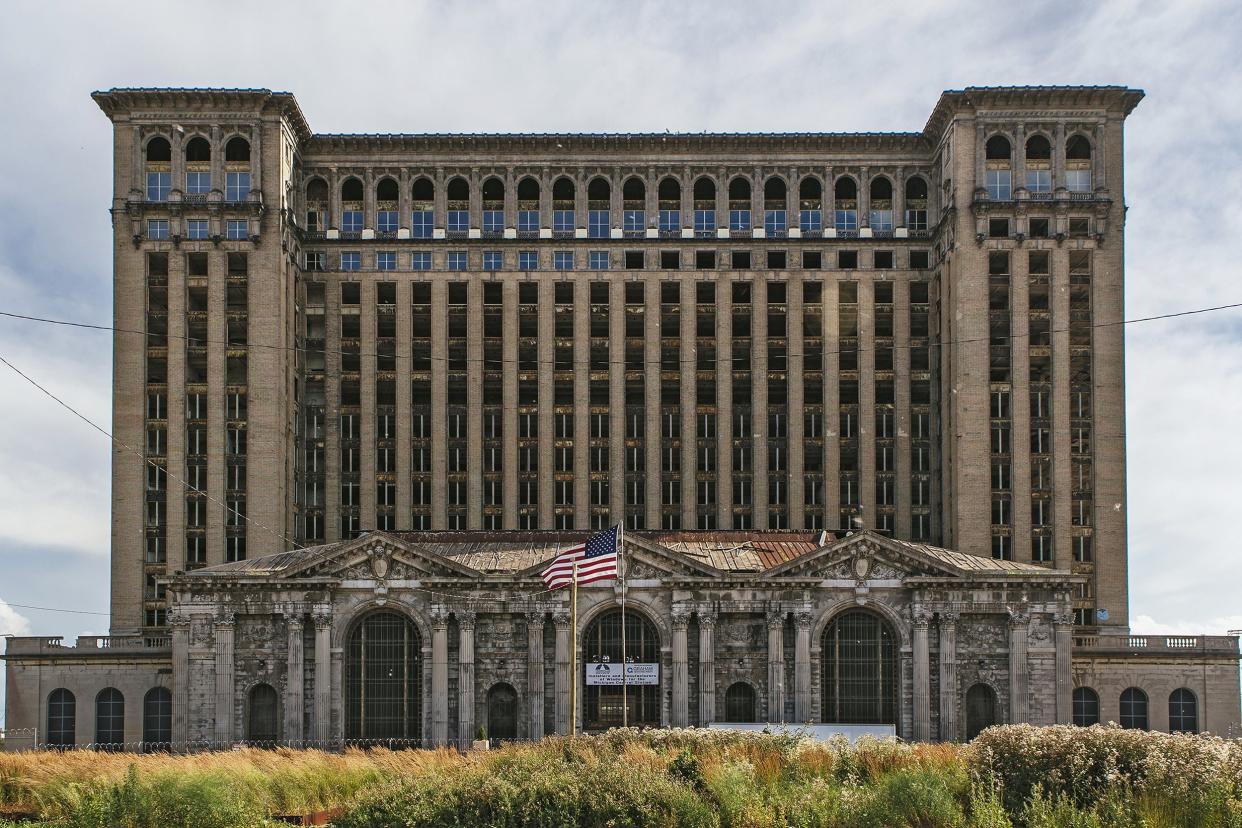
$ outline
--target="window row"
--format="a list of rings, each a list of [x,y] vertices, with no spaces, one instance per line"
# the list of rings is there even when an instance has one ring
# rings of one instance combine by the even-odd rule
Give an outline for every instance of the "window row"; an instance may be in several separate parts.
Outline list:
[[[219,240],[219,236],[212,236],[210,225],[210,220],[205,218],[189,218],[185,220],[184,240]],[[228,240],[244,241],[251,239],[252,223],[247,219],[229,219],[224,222],[224,238]],[[166,219],[148,219],[146,225],[146,236],[147,240],[162,241],[170,240],[170,221]],[[254,231],[257,236],[258,225],[254,224]]]
[[[121,751],[133,746],[126,744],[126,706],[123,694],[116,688],[109,687],[99,691],[95,699],[95,727],[94,738],[87,746],[98,750]],[[171,750],[172,734],[172,692],[166,687],[156,687],[149,690],[143,697],[141,749],[145,751]],[[47,702],[47,723],[45,745],[52,748],[71,748],[77,745],[77,718],[76,697],[66,688],[57,688],[49,694]]]
[[[1196,695],[1188,688],[1178,688],[1171,693],[1168,700],[1168,730],[1172,733],[1197,733],[1199,729]],[[1147,694],[1139,688],[1131,687],[1122,692],[1119,699],[1119,723],[1122,728],[1146,730],[1150,728],[1149,717],[1149,699]],[[1079,687],[1074,689],[1072,697],[1072,720],[1074,725],[1085,727],[1100,724],[1100,701],[1098,693],[1090,687]]]

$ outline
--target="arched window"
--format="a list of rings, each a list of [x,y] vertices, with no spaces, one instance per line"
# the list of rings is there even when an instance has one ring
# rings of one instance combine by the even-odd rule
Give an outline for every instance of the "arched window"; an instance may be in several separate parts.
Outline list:
[[[626,236],[637,237],[645,235],[646,220],[645,209],[645,184],[641,178],[634,176],[626,180],[623,184],[622,194],[623,200],[623,231]]]
[[[1091,173],[1091,146],[1088,140],[1082,135],[1073,135],[1067,140],[1065,153],[1066,161],[1066,187],[1071,192],[1090,192],[1092,188]]]
[[[609,238],[611,229],[610,208],[611,187],[607,179],[599,176],[588,183],[588,237],[593,238]]]
[[[395,178],[383,178],[376,186],[376,229],[379,233],[394,237],[399,227],[399,212],[398,208],[399,188]]]
[[[756,721],[755,709],[756,705],[755,693],[751,685],[745,682],[736,682],[728,687],[725,696],[725,722],[732,723],[752,723]]]
[[[458,203],[466,203],[469,199],[469,185],[465,178],[459,177],[455,177],[448,182],[446,190],[447,199],[451,202]]]
[[[920,176],[914,176],[905,180],[906,217],[906,227],[912,232],[922,232],[927,230],[928,224],[928,185],[926,179]]]
[[[623,183],[623,189],[622,193],[623,199],[627,204],[636,203],[640,206],[645,202],[645,183],[639,176],[632,176]]]
[[[517,228],[519,236],[532,238],[537,237],[540,229],[539,199],[540,195],[540,185],[535,178],[528,176],[519,181],[516,189],[518,213],[517,217],[518,221]]]
[[[341,185],[342,212],[340,230],[347,234],[354,234],[355,239],[360,234],[364,227],[363,200],[364,196],[362,181],[355,177],[349,177]]]
[[[1093,689],[1086,687],[1080,687],[1073,690],[1072,699],[1072,721],[1074,725],[1084,727],[1098,724],[1100,719],[1099,712],[1099,696]]]
[[[121,692],[115,688],[109,687],[98,692],[95,701],[95,743],[98,750],[119,751],[124,749],[124,698]]]
[[[145,152],[146,162],[146,200],[160,202],[168,200],[171,187],[171,148],[167,139],[157,136],[147,143]]]
[[[713,179],[707,176],[702,176],[694,182],[693,189],[694,211],[694,228],[695,236],[699,238],[710,238],[716,236],[716,185]]]
[[[628,725],[633,726],[657,726],[661,724],[659,663],[660,641],[655,626],[640,612],[629,610],[625,613],[625,661],[636,674],[635,683],[623,688],[619,678],[622,661],[622,612],[617,609],[605,611],[589,625],[583,638],[581,678],[584,682],[584,725],[587,730],[599,730],[623,725],[623,694],[628,704]]]
[[[857,233],[858,227],[858,218],[857,205],[858,189],[857,183],[851,176],[840,176],[834,183],[833,189],[835,202],[835,209],[833,218],[835,230],[839,234],[851,235]]]
[[[165,751],[171,748],[172,701],[170,689],[163,687],[154,687],[145,694],[143,705],[143,752]]]
[[[875,233],[884,234],[892,233],[893,228],[893,212],[892,208],[893,188],[891,180],[883,175],[871,179],[869,186],[870,204],[870,226]]]
[[[681,225],[681,186],[679,181],[670,175],[660,181],[657,192],[659,213],[658,218],[658,229],[661,237],[675,237],[680,235]]]
[[[482,199],[482,230],[484,235],[488,237],[498,237],[502,235],[505,227],[504,212],[504,205],[505,189],[503,181],[496,177],[490,177],[483,182],[481,191]]]
[[[235,136],[227,142],[225,149],[225,159],[226,163],[249,163],[251,159],[251,152],[250,143],[244,138],[240,136]]]
[[[469,228],[469,202],[470,188],[468,183],[463,177],[455,177],[448,182],[446,189],[447,202],[446,231],[453,236],[458,238],[467,236]]]
[[[804,203],[809,202],[818,203],[822,198],[822,185],[819,179],[814,176],[804,176],[799,183],[799,199]]]
[[[171,163],[171,146],[168,140],[162,136],[157,136],[149,141],[146,147],[146,161],[149,163]]]
[[[928,198],[928,185],[926,179],[920,176],[914,176],[906,180],[905,185],[905,198],[909,201],[926,201]]]
[[[716,197],[716,186],[714,180],[707,176],[702,176],[695,181],[693,191],[693,196],[697,207],[700,202],[711,202],[713,207]]]
[[[825,628],[822,639],[823,666],[822,699],[823,721],[827,723],[860,724],[897,724],[897,678],[896,657],[898,642],[892,628],[876,615],[868,611],[855,609],[846,611],[835,617]]]
[[[1145,692],[1138,688],[1131,687],[1123,691],[1120,697],[1120,724],[1122,728],[1145,730],[1149,729],[1148,698]]]
[[[1051,174],[1051,144],[1045,136],[1037,134],[1030,136],[1025,145],[1026,163],[1025,186],[1029,193],[1037,195],[1051,193],[1052,187]]]
[[[1047,137],[1037,134],[1032,136],[1026,141],[1025,154],[1027,161],[1037,160],[1038,161],[1046,161],[1051,159],[1051,145]]]
[[[534,202],[537,209],[537,202],[540,196],[540,186],[538,181],[534,177],[527,176],[520,180],[517,187],[517,196],[519,203],[527,203]]]
[[[1198,733],[1197,710],[1197,701],[1193,692],[1186,688],[1180,688],[1172,692],[1169,698],[1169,732],[1174,733],[1180,732],[1187,733]]]
[[[254,686],[248,694],[246,722],[246,736],[249,743],[261,746],[275,746],[279,738],[279,701],[275,689],[267,684],[261,683]]]
[[[308,204],[321,204],[326,205],[329,199],[329,194],[327,182],[323,178],[315,177],[308,182],[306,192],[306,199]]]
[[[728,187],[729,215],[729,228],[731,232],[749,232],[752,226],[751,211],[751,185],[749,180],[742,176],[737,176],[730,181]]]
[[[1009,161],[1011,157],[1011,143],[1005,136],[998,134],[990,137],[985,144],[985,160],[998,160]]]
[[[510,684],[501,682],[491,687],[487,694],[487,735],[490,740],[510,741],[517,738],[517,692]],[[475,734],[469,734],[472,739]]]
[[[355,177],[349,177],[342,183],[341,192],[341,197],[343,202],[361,204],[364,198],[362,181]]]
[[[572,209],[574,201],[576,197],[576,186],[572,179],[563,176],[554,181],[552,193],[554,205],[559,203]]]
[[[576,186],[571,178],[563,176],[554,181],[552,188],[553,224],[553,235],[560,238],[568,238],[573,236],[577,225],[576,220]]]
[[[969,688],[966,694],[966,737],[967,741],[973,740],[983,730],[996,724],[999,718],[997,714],[997,697],[995,691],[988,684],[978,683]]]
[[[819,179],[814,176],[804,176],[799,182],[799,226],[802,233],[817,236],[822,233],[823,225],[822,199],[823,187]]]
[[[424,177],[420,177],[413,182],[411,193],[412,198],[411,233],[412,238],[432,238],[434,229],[434,208],[435,186],[431,179]]]
[[[211,157],[211,151],[209,142],[203,136],[197,136],[190,139],[185,146],[185,161],[194,163],[209,162]]]
[[[782,237],[786,234],[787,224],[786,198],[787,192],[786,181],[778,176],[771,176],[764,182],[764,224],[766,237]]]
[[[345,736],[350,742],[376,743],[393,740],[417,744],[421,738],[422,705],[421,638],[413,620],[392,610],[371,612],[355,626],[349,635],[345,657]]]
[[[50,692],[48,699],[46,744],[50,747],[73,747],[76,743],[76,701],[72,692],[62,687]]]

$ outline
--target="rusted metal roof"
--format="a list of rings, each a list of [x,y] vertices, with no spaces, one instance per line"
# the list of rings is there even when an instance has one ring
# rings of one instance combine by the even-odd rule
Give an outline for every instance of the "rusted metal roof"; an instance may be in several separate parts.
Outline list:
[[[893,540],[893,542],[909,549],[918,554],[933,558],[958,569],[970,572],[1011,573],[1045,573],[1050,571],[1048,568],[1026,563],[982,557],[940,547],[900,540]]]

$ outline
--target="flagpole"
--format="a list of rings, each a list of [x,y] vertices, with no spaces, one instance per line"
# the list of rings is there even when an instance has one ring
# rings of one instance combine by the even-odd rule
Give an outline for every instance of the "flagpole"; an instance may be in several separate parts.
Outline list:
[[[624,567],[623,550],[624,546],[623,542],[624,532],[623,523],[618,523],[618,542],[619,574],[621,582],[621,624],[622,628],[621,645],[622,678],[623,727],[628,727],[628,667],[626,643],[626,617],[625,612],[628,595],[628,588],[626,578],[627,573]]]
[[[577,580],[578,564],[576,560],[572,563],[571,612],[571,640],[570,665],[570,693],[569,734],[571,738],[576,736],[576,717],[578,671],[577,666]]]

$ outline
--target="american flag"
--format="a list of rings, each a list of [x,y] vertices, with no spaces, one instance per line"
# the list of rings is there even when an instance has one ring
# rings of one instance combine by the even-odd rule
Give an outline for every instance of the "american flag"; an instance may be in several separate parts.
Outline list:
[[[617,578],[621,528],[620,524],[591,536],[586,542],[562,551],[543,572],[542,577],[550,590],[569,585],[573,578],[573,568],[575,561],[578,565],[577,578],[578,585]]]

